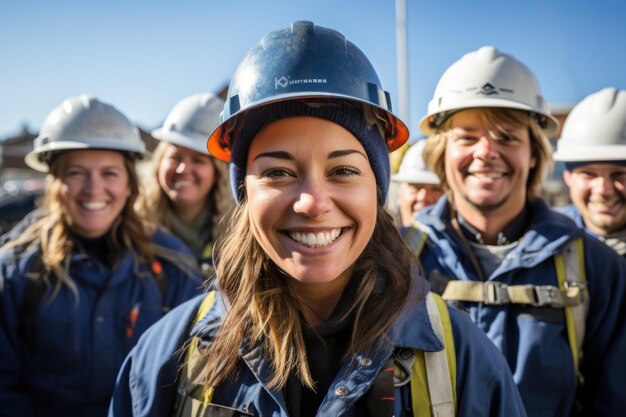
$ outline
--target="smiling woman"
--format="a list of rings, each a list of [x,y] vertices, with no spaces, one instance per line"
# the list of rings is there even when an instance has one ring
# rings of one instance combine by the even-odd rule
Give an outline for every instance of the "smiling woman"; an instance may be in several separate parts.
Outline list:
[[[246,54],[232,80],[221,123],[209,138],[208,149],[217,157],[231,164],[231,183],[238,203],[225,234],[216,244],[216,281],[199,309],[201,298],[176,311],[156,325],[129,356],[120,375],[111,407],[111,416],[231,415],[248,416],[359,416],[426,415],[432,411],[439,416],[467,415],[480,416],[523,416],[520,400],[501,354],[469,320],[440,302],[441,310],[426,307],[438,302],[427,291],[419,266],[398,233],[390,215],[383,209],[390,181],[389,153],[408,140],[408,129],[389,109],[389,101],[367,56],[336,31],[300,21],[269,34]],[[428,351],[444,358],[440,384],[431,381],[432,392],[424,382],[427,372],[394,380],[394,368],[401,372],[401,352],[414,359]],[[440,315],[450,318],[450,336],[461,355],[436,335]],[[486,356],[492,359],[479,368],[468,364],[483,363]],[[179,362],[181,346],[188,358]],[[251,85],[248,73],[259,74]],[[451,372],[446,358],[457,365]],[[413,360],[404,367],[413,370]]]
[[[223,106],[223,100],[209,92],[185,97],[174,106],[166,118],[162,126],[152,131],[152,135],[160,141],[151,159],[153,176],[146,180],[148,217],[156,217],[161,224],[170,230],[187,245],[198,262],[204,275],[208,278],[214,275],[212,255],[214,242],[223,231],[225,223],[221,221],[234,204],[230,189],[227,164],[211,156],[207,151],[206,140],[219,122],[219,116]]]
[[[140,193],[134,161],[143,154],[144,146],[135,127],[115,108],[92,97],[82,96],[67,99],[50,114],[25,161],[33,168],[47,173],[42,207],[9,232],[8,243],[0,249],[0,378],[0,400],[3,416],[102,416],[106,414],[117,371],[127,353],[146,329],[172,308],[197,294],[202,281],[191,256],[181,242],[144,220],[134,209]]]

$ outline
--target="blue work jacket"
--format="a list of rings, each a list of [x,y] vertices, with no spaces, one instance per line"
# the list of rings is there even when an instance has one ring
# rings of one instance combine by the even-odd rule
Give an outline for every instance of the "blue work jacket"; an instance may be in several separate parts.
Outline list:
[[[206,339],[214,336],[223,322],[226,307],[218,292],[215,303],[206,315],[189,331],[201,298],[195,299],[175,309],[146,332],[127,358],[120,372],[109,412],[109,417],[169,417],[173,415],[177,386],[177,373],[181,364],[181,346],[192,334]],[[504,358],[482,333],[460,312],[449,309],[456,347],[458,416],[521,416],[526,414]],[[246,411],[254,416],[273,417],[288,417],[283,391],[269,389],[265,381],[269,379],[270,365],[258,347],[247,350],[241,349],[239,355],[242,364],[235,381],[225,382],[217,387],[213,396],[213,403]],[[355,417],[354,404],[368,391],[377,375],[392,353],[394,346],[388,346],[375,354],[356,355],[352,366],[347,362],[342,364],[317,412],[318,416]],[[395,346],[431,351],[437,351],[444,348],[431,328],[424,302],[405,311],[390,333]],[[409,389],[407,385],[395,389],[394,415],[401,416],[405,405],[410,404]]]
[[[549,209],[543,200],[539,199],[528,203],[530,214],[530,225],[517,245],[487,280],[513,285],[531,284],[558,286],[554,258],[570,240],[582,237],[584,248],[584,267],[588,284],[590,308],[587,317],[580,369],[584,382],[578,396],[586,416],[623,416],[626,409],[626,299],[626,261],[612,250],[574,225],[570,219]],[[495,305],[467,302],[460,305],[504,354],[512,371],[529,416],[538,417],[569,416],[574,408],[577,384],[563,311],[551,309],[540,312],[532,307],[512,304]],[[419,256],[427,276],[432,277],[435,272],[454,279],[473,281],[480,280],[467,248],[451,225],[448,198],[444,195],[437,204],[422,211],[416,218],[429,237]]]
[[[138,260],[136,254],[128,252],[120,254],[114,268],[84,253],[74,252],[70,254],[68,274],[76,284],[78,299],[65,284],[52,299],[48,288],[33,311],[32,323],[23,323],[24,302],[28,276],[42,273],[34,266],[41,253],[39,248],[21,251],[11,247],[0,252],[0,415],[20,417],[47,416],[106,416],[116,376],[125,357],[146,329],[163,316],[164,312],[192,298],[201,292],[202,279],[199,272],[183,271],[172,263],[160,259],[161,275],[167,284],[159,286],[156,279],[154,267]],[[155,244],[191,257],[186,247],[174,236],[159,230],[152,239]],[[56,281],[53,275],[50,279],[53,286]]]

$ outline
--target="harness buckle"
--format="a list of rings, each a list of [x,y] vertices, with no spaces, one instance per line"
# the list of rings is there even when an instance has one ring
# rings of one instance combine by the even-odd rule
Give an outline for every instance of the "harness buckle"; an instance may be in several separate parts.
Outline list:
[[[393,375],[394,383],[394,387],[400,387],[409,383],[413,372],[413,364],[415,361],[415,354],[412,349],[404,348],[399,348],[394,353],[394,377]]]
[[[563,300],[559,297],[560,291],[557,287],[548,285],[544,285],[540,286],[533,286],[535,301],[531,304],[537,307],[544,306],[548,305],[555,308],[563,308],[564,306]]]
[[[483,283],[484,299],[484,304],[489,305],[502,305],[507,304],[511,302],[509,294],[507,289],[508,285],[504,283],[492,281],[487,281]]]

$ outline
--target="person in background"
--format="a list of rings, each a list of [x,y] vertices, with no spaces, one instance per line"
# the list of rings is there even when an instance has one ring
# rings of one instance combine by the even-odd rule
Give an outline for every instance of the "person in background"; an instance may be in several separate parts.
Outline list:
[[[211,154],[231,164],[231,181],[238,204],[226,234],[217,243],[216,284],[198,309],[202,299],[183,305],[152,328],[130,354],[120,373],[109,416],[233,415],[244,416],[404,416],[431,412],[439,416],[524,416],[523,406],[502,355],[466,317],[428,294],[418,266],[383,207],[389,186],[390,163],[388,154],[408,140],[408,128],[390,111],[390,101],[367,57],[340,33],[308,22],[294,22],[290,27],[269,33],[243,58],[231,81],[222,122],[207,142]],[[407,361],[403,378],[394,383],[395,348],[408,360],[418,355],[431,365],[433,357],[446,358],[428,384],[416,377],[420,361]],[[443,343],[436,332],[443,316],[447,316],[449,343]],[[181,360],[181,347],[187,347],[185,356]]]
[[[140,191],[134,162],[144,154],[144,145],[137,130],[125,116],[112,106],[93,97],[84,95],[67,99],[52,111],[43,124],[32,151],[25,158],[27,164],[34,169],[47,173],[42,207],[11,232],[13,238],[0,249],[0,415],[17,417],[54,416],[106,416],[116,376],[123,359],[145,330],[171,309],[201,292],[202,278],[191,255],[181,241],[145,221],[134,209]]]
[[[546,135],[555,130],[557,126],[532,72],[517,59],[489,45],[465,55],[448,68],[440,78],[420,127],[429,136],[424,152],[425,162],[440,178],[447,193],[436,204],[421,211],[413,228],[405,235],[421,261],[434,291],[441,293],[444,299],[464,310],[504,354],[512,371],[529,417],[568,416],[576,412],[586,416],[621,416],[626,408],[626,355],[626,326],[622,323],[626,313],[626,262],[612,250],[577,227],[568,218],[551,210],[540,196],[542,180],[551,163],[551,149]]]
[[[400,183],[400,187],[398,191],[398,204],[401,221],[400,227],[411,227],[418,212],[425,207],[436,203],[443,193],[440,184],[439,178],[431,171],[426,166],[423,160],[422,153],[426,140],[421,140],[411,146],[404,155],[398,173],[392,175],[391,180]]]
[[[605,88],[588,96],[573,108],[564,124],[561,137],[557,143],[557,150],[554,156],[555,160],[564,162],[566,170],[562,176],[568,188],[572,204],[557,209],[572,218],[576,223],[607,244],[621,255],[626,257],[626,91],[613,88]]]
[[[197,260],[205,276],[210,277],[213,271],[212,253],[214,240],[220,235],[225,224],[220,222],[223,216],[235,205],[230,190],[227,164],[210,156],[206,147],[206,140],[219,122],[219,116],[223,106],[223,99],[209,93],[191,95],[183,99],[174,106],[161,127],[152,131],[152,136],[161,141],[154,152],[152,160],[154,175],[147,185],[147,205],[156,215],[161,224],[168,228],[188,246]]]

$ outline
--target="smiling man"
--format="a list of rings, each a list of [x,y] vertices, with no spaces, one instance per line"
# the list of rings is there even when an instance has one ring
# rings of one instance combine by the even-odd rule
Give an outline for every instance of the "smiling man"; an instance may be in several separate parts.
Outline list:
[[[414,228],[407,230],[405,236],[423,264],[433,290],[466,312],[504,354],[512,371],[529,417],[570,416],[578,402],[584,415],[619,416],[626,406],[626,386],[622,383],[626,370],[626,328],[622,323],[626,308],[626,262],[608,247],[575,226],[568,218],[551,210],[540,196],[542,180],[551,163],[551,149],[546,135],[555,130],[557,122],[551,115],[532,72],[518,60],[491,47],[483,47],[462,57],[442,75],[420,127],[429,137],[424,152],[425,162],[440,178],[446,193],[437,204],[420,211]]]
[[[565,123],[554,160],[565,162],[564,180],[568,187],[572,204],[559,210],[574,219],[576,223],[610,246],[622,256],[626,256],[626,91],[621,91],[614,88],[606,88],[588,96],[573,109]]]

